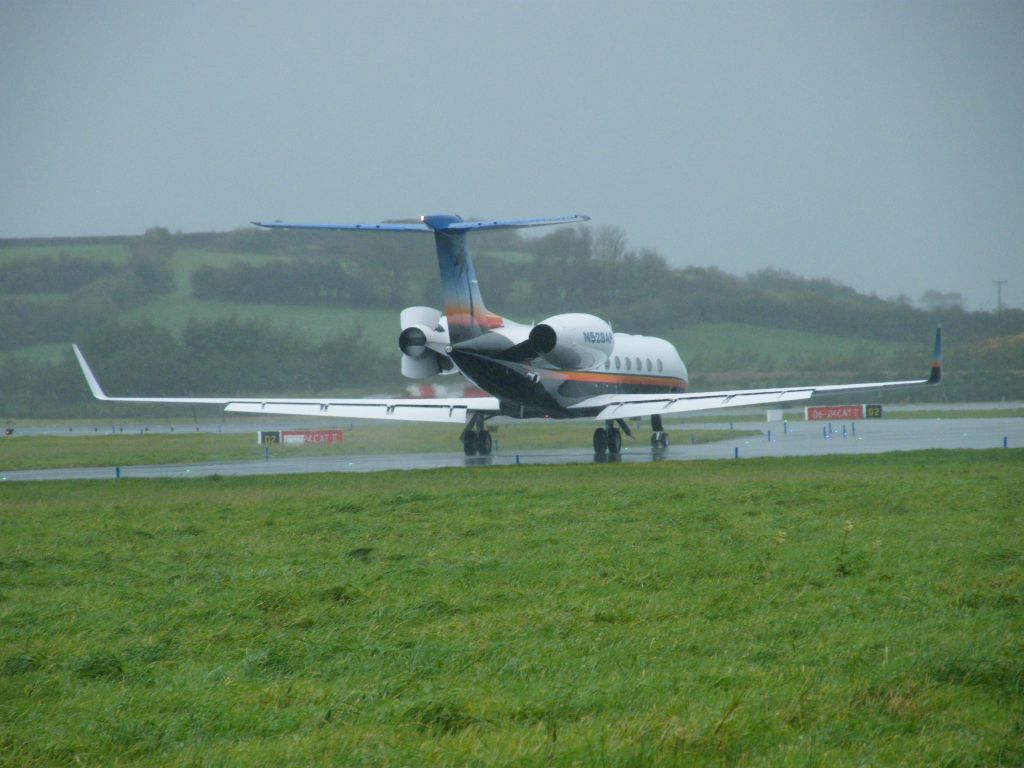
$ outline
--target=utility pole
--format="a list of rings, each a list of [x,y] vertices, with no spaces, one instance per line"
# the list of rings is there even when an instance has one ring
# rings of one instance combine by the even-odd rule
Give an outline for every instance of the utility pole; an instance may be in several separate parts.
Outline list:
[[[1004,279],[1002,280],[996,280],[992,281],[997,285],[997,313],[1002,313],[1002,301],[1001,297],[1002,291],[1002,286],[1009,281]]]

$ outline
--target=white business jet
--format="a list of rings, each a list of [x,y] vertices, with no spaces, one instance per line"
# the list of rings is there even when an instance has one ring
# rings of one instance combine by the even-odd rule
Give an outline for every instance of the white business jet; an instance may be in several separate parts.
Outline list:
[[[663,416],[729,407],[784,404],[818,395],[934,384],[941,380],[941,328],[937,328],[930,377],[915,380],[689,393],[687,369],[674,346],[661,338],[613,332],[608,322],[594,315],[575,312],[556,314],[535,325],[524,325],[501,317],[485,308],[467,245],[467,236],[473,231],[579,223],[588,220],[585,216],[513,220],[465,221],[454,215],[426,215],[417,223],[390,223],[374,225],[253,222],[260,227],[282,229],[350,230],[422,233],[434,236],[443,292],[443,310],[413,306],[400,312],[401,373],[413,380],[448,373],[459,373],[490,396],[434,399],[258,398],[113,397],[106,395],[76,344],[73,349],[94,397],[113,402],[222,405],[227,412],[450,423],[463,425],[460,438],[466,455],[489,455],[493,443],[485,421],[499,415],[515,418],[590,419],[598,423],[592,437],[596,455],[621,453],[623,432],[632,437],[626,418],[651,417],[651,447],[664,451],[670,442],[662,420]]]

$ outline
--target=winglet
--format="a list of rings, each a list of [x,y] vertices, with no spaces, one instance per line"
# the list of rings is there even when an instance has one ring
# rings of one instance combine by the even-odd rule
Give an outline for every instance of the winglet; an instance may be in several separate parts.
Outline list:
[[[942,371],[942,356],[941,333],[941,324],[936,326],[935,343],[930,375],[927,384],[936,384],[941,381]]]
[[[73,350],[94,398],[101,400],[111,400],[104,392],[77,345],[73,344]]]

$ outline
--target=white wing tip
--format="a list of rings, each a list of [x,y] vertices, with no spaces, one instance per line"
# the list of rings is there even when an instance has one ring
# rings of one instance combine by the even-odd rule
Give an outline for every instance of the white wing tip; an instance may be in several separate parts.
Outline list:
[[[109,397],[106,395],[88,364],[84,356],[76,344],[72,344],[73,350],[88,385],[94,398],[100,400],[109,400]]]

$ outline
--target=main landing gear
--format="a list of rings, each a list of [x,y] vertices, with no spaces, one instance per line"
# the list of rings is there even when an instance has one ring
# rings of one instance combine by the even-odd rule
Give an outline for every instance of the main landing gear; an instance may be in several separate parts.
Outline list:
[[[463,444],[465,456],[474,456],[478,455],[485,456],[490,455],[493,447],[492,436],[485,428],[485,417],[483,413],[473,413],[460,438]]]
[[[622,434],[620,430],[614,426],[615,421],[607,421],[606,426],[595,429],[593,437],[593,445],[595,454],[600,456],[606,453],[613,455],[617,455],[621,453],[622,443]]]
[[[651,425],[652,431],[650,440],[653,451],[662,451],[667,449],[669,445],[669,436],[663,427],[662,420],[660,415],[655,414],[651,416]]]

